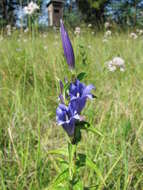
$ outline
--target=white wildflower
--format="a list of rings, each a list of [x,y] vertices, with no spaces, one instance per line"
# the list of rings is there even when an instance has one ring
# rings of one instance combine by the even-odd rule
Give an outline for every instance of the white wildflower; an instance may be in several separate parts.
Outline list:
[[[141,29],[137,29],[136,31],[139,35],[143,35],[143,30]]]
[[[106,29],[107,29],[111,26],[109,22],[105,22],[104,26],[105,28]]]
[[[124,66],[123,68],[122,66],[120,69],[121,72],[124,72],[125,70]]]
[[[140,11],[140,16],[143,16],[143,11]]]
[[[6,29],[9,30],[11,30],[11,25],[6,25]]]
[[[137,39],[138,38],[137,34],[132,32],[133,33],[130,33],[129,37],[133,39]]]
[[[24,33],[27,33],[29,30],[27,27],[24,31]]]
[[[112,65],[112,61],[109,61],[107,65],[109,70],[109,71],[114,72],[116,70],[116,66]]]
[[[110,37],[112,34],[113,33],[109,30],[108,29],[105,33],[104,37],[107,38],[105,37]]]
[[[120,69],[121,72],[124,72],[125,70],[125,62],[122,58],[118,57],[114,57],[111,61],[106,62],[107,66],[109,71],[113,72],[118,69]]]
[[[104,43],[108,42],[108,39],[105,38],[101,41]]]
[[[11,25],[7,25],[6,28],[8,37],[9,36],[11,36]]]
[[[30,15],[32,15],[35,11],[39,9],[39,6],[35,3],[32,1],[27,5],[29,6],[24,7],[24,10],[25,14]]]
[[[91,28],[92,26],[92,24],[88,24],[88,28]]]
[[[118,67],[123,67],[125,63],[125,62],[122,58],[118,57],[114,57],[112,61],[114,63],[112,64]]]
[[[143,35],[143,30],[140,30],[139,33],[139,35]]]
[[[76,27],[74,33],[76,35],[80,35],[81,29],[80,31],[80,27]]]

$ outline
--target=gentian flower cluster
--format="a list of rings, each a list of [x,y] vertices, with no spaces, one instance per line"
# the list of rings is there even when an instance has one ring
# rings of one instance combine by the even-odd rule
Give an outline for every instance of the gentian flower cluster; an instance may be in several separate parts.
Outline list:
[[[60,83],[60,96],[59,94],[60,103],[56,111],[56,118],[58,125],[61,125],[70,137],[74,136],[75,132],[76,124],[80,122],[82,120],[81,113],[85,106],[87,101],[87,99],[93,99],[94,96],[92,95],[91,90],[95,89],[94,85],[89,85],[87,86],[83,83],[76,77],[72,75],[72,79],[71,82],[66,81],[64,85],[61,80]],[[73,70],[75,67],[75,60],[74,53],[70,39],[67,32],[64,27],[62,20],[61,21],[61,28],[60,26],[61,32],[61,37],[64,51],[64,55],[65,57],[70,70]]]

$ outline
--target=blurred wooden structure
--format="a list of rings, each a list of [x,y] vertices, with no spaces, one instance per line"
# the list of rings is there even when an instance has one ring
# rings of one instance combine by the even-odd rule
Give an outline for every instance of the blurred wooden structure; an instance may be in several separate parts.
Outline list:
[[[47,4],[48,14],[49,26],[59,26],[60,24],[60,20],[63,16],[63,12],[65,0],[49,0],[51,1]]]

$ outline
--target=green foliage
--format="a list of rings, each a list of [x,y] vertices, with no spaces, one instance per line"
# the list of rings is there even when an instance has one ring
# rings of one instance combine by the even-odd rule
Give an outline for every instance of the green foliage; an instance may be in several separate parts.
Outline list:
[[[82,80],[88,75],[84,72],[82,72],[77,75],[77,79],[81,81]]]
[[[97,1],[93,0],[87,0],[88,4],[89,4],[90,8],[99,9],[100,9],[100,7],[104,4],[106,4],[104,3],[108,1],[106,0],[95,0]]]
[[[106,8],[105,13],[108,19],[114,20],[115,21],[125,26],[131,26],[143,25],[142,12],[143,7],[142,2],[142,0],[126,0],[122,1],[110,0],[107,7]],[[110,9],[111,11],[111,12],[109,11]]]
[[[86,20],[94,23],[98,23],[103,21],[104,13],[104,9],[106,5],[109,1],[110,0],[96,0],[98,1],[92,0],[87,0],[85,1],[79,0],[77,1],[79,9],[81,10],[82,14],[86,16]]]

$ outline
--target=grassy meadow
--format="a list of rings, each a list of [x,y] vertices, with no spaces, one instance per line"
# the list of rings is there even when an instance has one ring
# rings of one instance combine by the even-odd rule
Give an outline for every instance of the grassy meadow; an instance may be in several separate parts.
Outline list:
[[[52,183],[61,180],[61,189],[68,189],[66,184],[67,180],[57,175],[67,167],[60,161],[63,157],[67,162],[67,137],[62,127],[57,126],[55,117],[56,107],[58,106],[59,80],[69,75],[68,67],[63,55],[63,51],[59,32],[51,31],[32,35],[28,34],[15,32],[12,36],[6,36],[0,39],[0,190],[58,190]],[[84,80],[85,84],[93,83],[96,87],[96,99],[88,103],[83,113],[93,129],[95,129],[94,134],[90,132],[82,132],[82,140],[78,146],[79,152],[87,155],[93,160],[94,164],[89,164],[81,168],[81,178],[86,189],[112,190],[143,190],[143,103],[142,99],[143,93],[143,35],[134,40],[130,38],[128,33],[121,33],[114,32],[107,42],[103,42],[103,38],[104,34],[100,32],[93,34],[90,29],[81,29],[81,35],[78,37],[74,35],[72,31],[69,32],[75,53],[76,63],[76,72],[86,71],[87,76]],[[105,63],[116,56],[122,57],[125,61],[125,72],[117,71],[113,72],[109,72]]]

